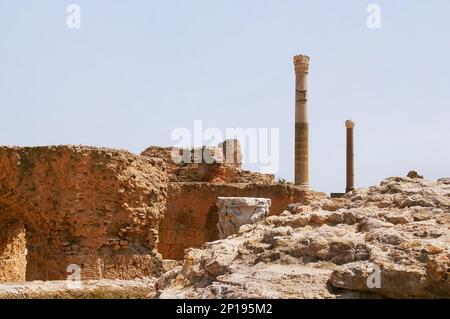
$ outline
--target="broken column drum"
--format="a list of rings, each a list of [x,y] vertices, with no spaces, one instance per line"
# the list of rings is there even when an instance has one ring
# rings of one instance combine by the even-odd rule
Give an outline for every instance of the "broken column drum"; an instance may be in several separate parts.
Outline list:
[[[265,218],[269,213],[269,208],[271,204],[271,200],[267,198],[237,197],[217,197],[216,204],[218,208],[219,220],[217,224],[219,232],[219,237],[222,239],[237,233],[241,225],[255,223]]]

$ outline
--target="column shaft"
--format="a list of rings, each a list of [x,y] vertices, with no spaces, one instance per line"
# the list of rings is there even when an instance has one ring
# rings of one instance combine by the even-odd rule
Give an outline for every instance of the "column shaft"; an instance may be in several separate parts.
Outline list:
[[[307,78],[309,71],[309,57],[302,55],[294,56],[294,63],[296,76],[295,111],[295,184],[300,185],[309,189],[309,131],[308,108],[308,87]]]
[[[346,123],[346,132],[347,136],[346,141],[346,192],[350,192],[350,191],[354,190],[354,144],[353,131],[354,125],[353,121],[349,120]]]

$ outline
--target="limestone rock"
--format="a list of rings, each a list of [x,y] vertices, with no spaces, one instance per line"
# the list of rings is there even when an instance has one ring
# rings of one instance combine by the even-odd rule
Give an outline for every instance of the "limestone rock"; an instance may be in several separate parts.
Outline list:
[[[337,202],[328,198],[320,199],[313,202],[290,205],[287,213],[267,218],[226,239],[208,243],[202,248],[187,253],[180,276],[189,280],[173,280],[159,291],[161,299],[179,296],[190,298],[397,298],[421,298],[450,297],[450,219],[449,208],[450,188],[445,180],[434,181],[405,177],[392,177],[384,180],[378,185],[365,189],[357,189],[347,194]],[[380,287],[376,286],[378,270]]]
[[[22,283],[8,283],[0,284],[0,299],[95,299],[132,299],[153,298],[156,294],[155,283],[157,279],[149,277],[149,278],[130,280],[109,280],[105,279],[99,280],[90,280],[78,282],[58,281],[33,281]]]
[[[389,222],[393,224],[405,224],[410,223],[414,221],[413,217],[409,211],[402,212],[398,212],[392,211],[394,212],[389,212],[385,214],[384,213],[384,218]]]

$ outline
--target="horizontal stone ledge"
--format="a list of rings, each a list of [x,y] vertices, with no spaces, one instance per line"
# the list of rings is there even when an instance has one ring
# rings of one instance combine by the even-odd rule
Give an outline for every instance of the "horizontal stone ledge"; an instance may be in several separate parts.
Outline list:
[[[156,295],[155,283],[157,279],[150,277],[132,280],[115,280],[103,279],[99,280],[73,281],[59,280],[61,281],[35,281],[11,283],[0,283],[0,299],[71,299],[75,298],[96,299],[123,299],[121,298],[132,299],[151,298]]]

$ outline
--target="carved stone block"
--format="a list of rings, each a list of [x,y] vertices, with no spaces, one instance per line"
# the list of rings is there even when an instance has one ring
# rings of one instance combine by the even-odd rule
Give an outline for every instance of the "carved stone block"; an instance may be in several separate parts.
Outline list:
[[[217,197],[216,204],[218,208],[219,220],[217,224],[219,232],[219,237],[222,239],[237,233],[241,225],[248,224],[252,224],[257,222],[269,215],[269,208],[271,204],[271,200],[267,198],[237,197]]]

